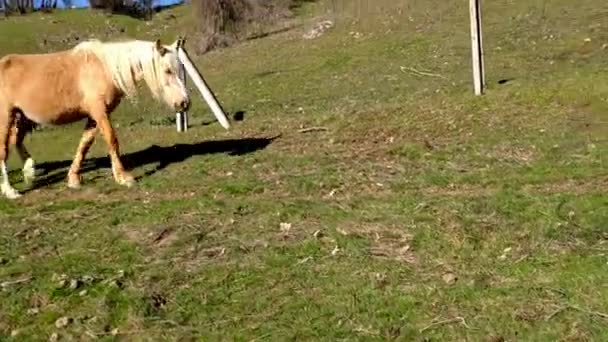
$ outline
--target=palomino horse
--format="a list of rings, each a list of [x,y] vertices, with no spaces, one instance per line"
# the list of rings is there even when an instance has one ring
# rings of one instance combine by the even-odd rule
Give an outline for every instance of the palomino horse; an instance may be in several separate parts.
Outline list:
[[[13,188],[9,181],[6,163],[8,157],[9,143],[14,144],[24,164],[23,173],[26,182],[31,182],[34,176],[34,161],[22,142],[29,129],[27,124],[60,125],[86,120],[84,131],[68,173],[68,188],[79,188],[81,180],[79,173],[84,158],[99,130],[103,136],[108,148],[114,180],[119,184],[130,186],[134,184],[134,177],[121,164],[118,141],[110,121],[110,115],[119,104],[123,97],[135,95],[137,86],[143,79],[156,99],[162,98],[167,105],[178,111],[188,110],[190,102],[186,88],[178,76],[178,50],[184,42],[179,39],[170,45],[164,45],[158,40],[154,42],[137,40],[114,42],[102,42],[98,40],[85,41],[68,50],[44,54],[11,54],[0,59],[0,170],[2,174],[0,189],[3,195],[10,199],[18,198],[22,195]]]

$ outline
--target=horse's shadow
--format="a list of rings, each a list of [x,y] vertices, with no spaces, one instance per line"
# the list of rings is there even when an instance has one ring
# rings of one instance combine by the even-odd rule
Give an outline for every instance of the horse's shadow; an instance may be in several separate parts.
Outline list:
[[[270,138],[251,138],[209,141],[191,144],[178,144],[166,147],[154,145],[139,151],[122,155],[121,159],[126,169],[133,169],[147,165],[157,163],[157,167],[136,178],[148,177],[172,164],[182,162],[193,156],[222,153],[234,156],[243,155],[264,149],[279,136]],[[42,162],[36,165],[38,175],[35,182],[26,192],[34,190],[44,186],[55,184],[66,180],[68,170],[73,160],[56,161]],[[82,174],[104,168],[111,168],[110,158],[106,157],[88,158],[83,163],[80,172]]]

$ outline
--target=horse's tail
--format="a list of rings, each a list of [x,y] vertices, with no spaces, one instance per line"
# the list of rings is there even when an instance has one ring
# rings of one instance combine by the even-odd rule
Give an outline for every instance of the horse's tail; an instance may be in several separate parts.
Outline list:
[[[32,133],[38,126],[35,122],[26,117],[20,110],[15,110],[15,117],[13,125],[10,127],[9,140],[9,145],[15,145],[19,142],[23,142],[23,139],[28,135]]]

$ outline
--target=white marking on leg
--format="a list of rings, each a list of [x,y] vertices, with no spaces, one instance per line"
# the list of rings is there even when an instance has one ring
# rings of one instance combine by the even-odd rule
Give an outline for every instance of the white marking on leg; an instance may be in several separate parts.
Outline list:
[[[32,183],[35,178],[35,173],[36,173],[34,160],[30,157],[29,159],[28,157],[24,164],[23,171],[24,181],[28,184]]]
[[[7,167],[5,162],[4,161],[0,161],[0,167],[2,175],[2,182],[0,185],[0,190],[4,196],[5,195],[8,199],[15,199],[21,197],[21,193],[20,195],[11,185],[9,180]]]

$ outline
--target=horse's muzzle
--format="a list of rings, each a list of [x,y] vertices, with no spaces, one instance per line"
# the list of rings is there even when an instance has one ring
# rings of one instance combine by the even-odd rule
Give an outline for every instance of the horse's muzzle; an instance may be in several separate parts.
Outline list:
[[[175,106],[177,111],[187,111],[190,107],[190,101],[187,99],[185,99],[180,102],[176,103]]]

